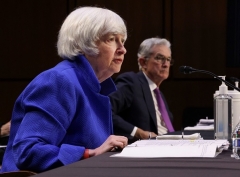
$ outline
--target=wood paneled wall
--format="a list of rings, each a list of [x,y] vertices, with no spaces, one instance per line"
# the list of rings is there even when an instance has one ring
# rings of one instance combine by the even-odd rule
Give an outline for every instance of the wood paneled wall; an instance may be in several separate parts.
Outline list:
[[[114,11],[120,15],[126,22],[128,30],[128,39],[126,43],[127,53],[120,73],[128,71],[138,71],[137,58],[137,52],[139,45],[144,39],[157,36],[166,38],[170,40],[172,44],[172,55],[175,60],[175,64],[171,69],[171,73],[169,79],[165,81],[160,88],[165,94],[175,118],[174,125],[177,130],[181,129],[182,118],[183,110],[187,107],[193,106],[198,107],[213,107],[213,94],[220,84],[220,82],[213,79],[209,76],[202,74],[197,74],[185,75],[179,72],[180,65],[188,65],[198,69],[208,70],[220,75],[226,75],[227,70],[226,65],[226,36],[227,14],[227,0],[121,0],[35,0],[12,0],[10,1],[0,1],[0,17],[2,24],[0,30],[1,41],[0,46],[0,97],[0,123],[10,119],[13,106],[17,97],[28,83],[39,73],[53,66],[61,60],[57,55],[56,46],[58,32],[63,21],[69,12],[80,6],[94,6],[105,7]],[[117,77],[116,73],[113,78]]]

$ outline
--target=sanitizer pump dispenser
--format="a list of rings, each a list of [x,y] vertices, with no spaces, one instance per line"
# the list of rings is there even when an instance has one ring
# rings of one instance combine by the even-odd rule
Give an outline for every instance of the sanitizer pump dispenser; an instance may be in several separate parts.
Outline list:
[[[232,124],[232,98],[229,94],[228,96],[228,88],[223,81],[222,83],[219,87],[219,92],[216,92],[215,96],[214,94],[214,120],[215,118],[214,124],[214,128],[215,138],[218,139],[227,139],[230,143],[231,141],[231,134],[233,129]],[[219,76],[224,80],[225,80],[225,76]]]

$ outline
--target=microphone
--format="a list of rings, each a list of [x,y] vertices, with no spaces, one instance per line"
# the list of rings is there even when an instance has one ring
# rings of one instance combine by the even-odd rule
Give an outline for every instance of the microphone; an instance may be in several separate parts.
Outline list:
[[[185,74],[190,74],[197,71],[196,70],[196,69],[193,68],[188,66],[181,66],[179,69],[179,71],[184,73]]]
[[[239,79],[234,77],[230,77],[230,80],[235,83],[235,85],[238,89],[238,87],[240,80]]]
[[[191,67],[187,66],[181,66],[179,69],[179,71],[185,74],[190,74],[194,72],[196,72],[205,73],[210,75],[219,80],[223,82],[228,86],[240,92],[240,89],[237,87],[233,85],[225,80],[224,80],[220,77],[215,74],[208,71],[195,69]]]
[[[240,80],[238,78],[234,77],[230,77],[230,80],[233,82],[240,82]]]

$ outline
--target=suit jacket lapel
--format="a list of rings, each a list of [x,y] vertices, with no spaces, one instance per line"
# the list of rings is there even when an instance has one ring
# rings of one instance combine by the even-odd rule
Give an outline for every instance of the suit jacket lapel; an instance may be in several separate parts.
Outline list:
[[[157,128],[156,112],[155,109],[152,97],[152,94],[151,94],[147,79],[146,78],[142,72],[138,72],[137,74],[139,79],[142,84],[141,85],[144,98],[146,100],[147,108],[154,123],[156,128]]]

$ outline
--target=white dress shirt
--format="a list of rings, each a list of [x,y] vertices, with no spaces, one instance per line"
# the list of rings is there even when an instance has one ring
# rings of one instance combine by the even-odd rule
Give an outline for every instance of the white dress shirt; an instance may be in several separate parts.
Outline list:
[[[161,114],[159,110],[157,102],[155,92],[154,94],[154,89],[158,88],[157,87],[157,86],[153,81],[149,79],[145,73],[143,71],[143,73],[145,76],[148,82],[149,86],[152,96],[154,104],[154,105],[156,112],[157,123],[158,131],[158,135],[166,134],[168,130],[167,129],[163,120],[161,116]],[[137,130],[137,127],[134,127],[133,132],[132,130],[131,136],[134,136]]]

